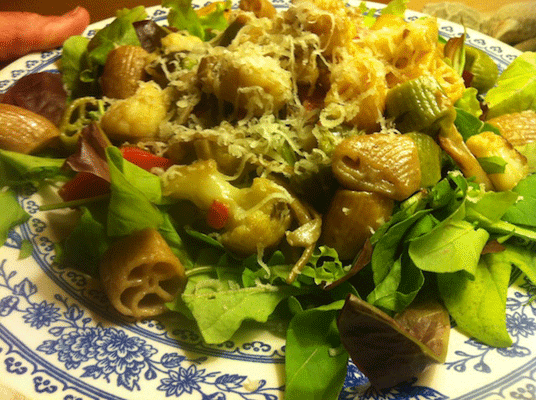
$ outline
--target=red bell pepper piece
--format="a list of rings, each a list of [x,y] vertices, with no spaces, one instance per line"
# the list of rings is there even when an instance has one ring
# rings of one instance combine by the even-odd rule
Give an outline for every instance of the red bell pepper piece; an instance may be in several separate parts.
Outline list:
[[[110,183],[104,179],[90,172],[80,172],[76,174],[74,178],[67,182],[59,189],[58,193],[63,200],[64,201],[70,201],[84,199],[106,194],[110,192]]]
[[[207,215],[206,219],[208,225],[214,229],[220,229],[224,228],[228,221],[229,217],[229,207],[225,204],[217,200],[214,200],[209,209]]]
[[[173,161],[167,158],[154,155],[148,151],[142,149],[137,147],[127,146],[120,149],[122,154],[123,158],[144,169],[150,171],[154,167],[158,167],[164,169],[166,169],[173,165]]]

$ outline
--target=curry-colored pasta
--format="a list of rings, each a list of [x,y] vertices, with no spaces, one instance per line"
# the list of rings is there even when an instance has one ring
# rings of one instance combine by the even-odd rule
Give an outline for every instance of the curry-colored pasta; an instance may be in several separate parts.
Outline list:
[[[173,253],[161,235],[155,229],[145,229],[120,239],[109,247],[102,259],[100,266],[100,273],[103,284],[108,297],[113,306],[122,314],[138,318],[150,317],[161,314],[167,310],[165,303],[173,300],[183,290],[186,283],[185,271],[183,265]]]

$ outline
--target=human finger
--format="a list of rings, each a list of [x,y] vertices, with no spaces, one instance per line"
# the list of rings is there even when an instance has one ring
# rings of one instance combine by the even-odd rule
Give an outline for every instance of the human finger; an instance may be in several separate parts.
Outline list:
[[[90,21],[90,17],[88,11],[82,7],[78,7],[61,16],[45,16],[34,13],[24,12],[0,12],[0,21],[0,60],[3,61],[13,59],[34,51],[42,51],[60,46],[69,36],[81,34],[88,25]]]

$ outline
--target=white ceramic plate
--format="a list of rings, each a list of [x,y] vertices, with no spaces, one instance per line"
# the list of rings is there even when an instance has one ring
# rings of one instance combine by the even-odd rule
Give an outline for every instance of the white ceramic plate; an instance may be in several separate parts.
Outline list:
[[[166,320],[134,323],[118,318],[107,303],[101,290],[79,273],[54,267],[54,241],[67,229],[72,217],[58,212],[39,213],[36,207],[46,194],[29,191],[18,199],[31,216],[28,223],[10,232],[8,240],[0,250],[0,382],[33,399],[85,400],[90,399],[149,399],[153,398],[270,400],[283,399],[284,371],[284,334],[274,325],[270,331],[253,326],[237,338],[218,346],[206,346],[192,327],[176,316]],[[528,303],[536,288],[523,281],[509,291],[507,323],[514,344],[506,349],[490,348],[452,331],[447,363],[429,370],[422,376],[387,392],[376,393],[369,388],[366,378],[350,363],[342,399],[474,399],[535,398],[536,351],[536,303]],[[0,72],[0,93],[5,91],[18,79],[26,74],[55,69],[60,49],[24,57]],[[504,69],[519,53],[500,42],[473,31],[469,31],[468,43],[484,50]],[[442,21],[439,32],[446,38],[463,34],[462,26]],[[34,251],[31,257],[19,260],[21,244],[28,240],[33,243]],[[162,20],[166,13],[158,6],[147,9],[152,19]],[[110,20],[92,25],[85,33],[90,36]],[[288,0],[274,0],[278,8],[288,7]],[[407,11],[407,19],[418,18],[421,14]]]

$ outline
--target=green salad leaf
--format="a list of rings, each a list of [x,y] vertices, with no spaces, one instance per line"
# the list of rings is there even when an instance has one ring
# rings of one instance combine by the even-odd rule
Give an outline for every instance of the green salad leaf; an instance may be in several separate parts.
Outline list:
[[[477,118],[478,118],[482,115],[482,111],[478,97],[477,99],[478,93],[477,88],[470,87],[465,89],[461,98],[456,101],[455,106],[457,108],[465,111]]]
[[[518,184],[512,191],[518,195],[519,195],[519,200],[505,211],[504,220],[514,224],[517,224],[536,228],[536,174],[531,174],[521,181]]]
[[[254,320],[258,322],[266,322],[277,306],[281,301],[289,297],[300,293],[299,289],[292,286],[259,285],[252,287],[243,287],[235,280],[207,279],[200,280],[197,284],[191,284],[189,281],[181,298],[195,319],[205,343],[219,344],[229,340],[245,320]]]
[[[61,246],[60,256],[58,261],[65,265],[69,266],[96,278],[99,276],[99,264],[102,256],[112,241],[106,234],[106,210],[99,206],[95,207],[81,207],[81,215],[75,227],[63,242]]]
[[[9,231],[14,227],[23,223],[29,220],[30,216],[21,206],[17,200],[15,193],[11,190],[9,190],[0,192],[0,208],[2,211],[0,214],[0,243],[4,244],[8,236]]]
[[[474,280],[463,271],[441,274],[437,275],[438,288],[445,305],[461,331],[488,345],[496,347],[507,347],[511,345],[512,341],[506,328],[506,297],[511,271],[511,266],[509,262],[503,260],[504,255],[500,253],[490,253],[482,256],[473,274]]]
[[[464,142],[472,136],[487,131],[489,131],[500,135],[500,130],[488,123],[482,121],[477,117],[473,113],[461,108],[456,108],[456,116],[455,123],[456,127],[464,139]]]
[[[524,52],[515,59],[500,75],[496,86],[488,91],[485,98],[489,108],[487,117],[492,118],[503,114],[523,111],[526,110],[536,110],[536,52]]]
[[[110,51],[121,45],[141,45],[132,23],[148,18],[144,6],[139,6],[132,9],[125,9],[117,11],[116,17],[110,24],[98,31],[91,40],[81,36],[74,36],[64,41],[61,63],[63,81],[70,93],[70,99],[91,95],[98,95],[100,91],[98,80]]]
[[[59,179],[57,180],[67,179],[67,177],[72,176],[72,172],[62,168],[65,160],[61,158],[53,158],[28,155],[16,152],[0,149],[0,187],[7,186],[15,187],[24,185],[31,183],[41,182],[46,179]]]
[[[286,373],[285,400],[317,399],[328,400],[337,400],[346,376],[348,360],[348,354],[342,345],[336,322],[337,315],[344,304],[344,300],[338,300],[328,305],[306,310],[299,311],[292,319],[288,328],[287,333],[285,352],[285,369]]]
[[[221,32],[229,25],[223,13],[231,7],[231,0],[224,3],[215,3],[214,10],[203,16],[199,16],[192,7],[192,0],[162,0],[162,6],[170,9],[168,16],[168,21],[169,25],[180,30],[186,30],[191,34],[198,37],[204,41],[209,40],[215,36],[216,32]]]
[[[504,173],[507,163],[502,157],[494,156],[488,157],[478,157],[477,160],[486,174],[497,174]]]
[[[407,4],[410,0],[391,0],[387,5],[387,6],[379,10],[378,15],[394,15],[404,17],[407,8]],[[369,8],[365,2],[360,2],[359,8],[362,13],[364,17],[364,25],[367,27],[371,27],[375,22],[377,17],[375,15],[378,9],[373,8]]]
[[[151,228],[158,229],[164,222],[164,218],[161,212],[151,201],[150,197],[154,197],[151,193],[151,188],[141,188],[131,174],[134,170],[141,174],[142,168],[137,169],[129,168],[132,164],[122,158],[120,151],[115,147],[109,147],[106,152],[110,171],[111,185],[111,195],[108,214],[107,233],[110,236],[123,236],[147,228]],[[150,174],[148,171],[143,172]]]

